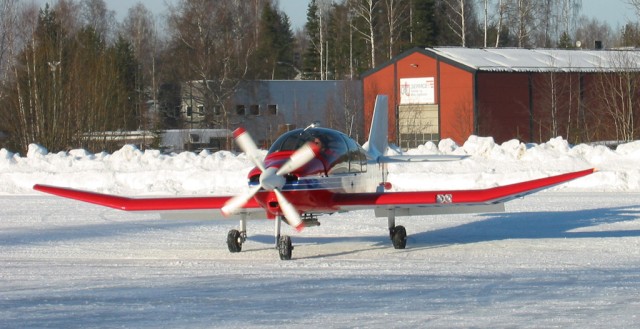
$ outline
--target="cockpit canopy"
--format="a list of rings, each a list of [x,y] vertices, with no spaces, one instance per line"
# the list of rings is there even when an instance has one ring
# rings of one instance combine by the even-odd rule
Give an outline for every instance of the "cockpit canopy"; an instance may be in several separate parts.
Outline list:
[[[367,152],[352,139],[341,132],[329,129],[314,127],[316,128],[299,129],[293,130],[282,135],[275,141],[269,150],[268,154],[284,151],[295,151],[308,142],[316,143],[320,148],[320,157],[323,162],[327,174],[366,172]]]

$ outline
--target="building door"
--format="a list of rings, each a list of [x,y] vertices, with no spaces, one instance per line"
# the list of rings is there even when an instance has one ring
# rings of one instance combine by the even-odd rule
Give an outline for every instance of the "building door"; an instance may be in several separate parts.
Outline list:
[[[399,106],[398,110],[399,140],[400,147],[404,150],[416,147],[430,141],[436,142],[440,139],[439,132],[439,116],[438,118],[439,109],[437,104],[407,104]]]

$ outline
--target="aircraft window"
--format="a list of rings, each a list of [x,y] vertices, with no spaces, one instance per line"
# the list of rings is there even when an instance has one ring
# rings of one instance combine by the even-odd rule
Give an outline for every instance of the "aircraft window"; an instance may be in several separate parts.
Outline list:
[[[347,136],[344,136],[348,146],[349,150],[349,171],[354,173],[361,172],[366,172],[366,158],[365,151],[352,139]]]
[[[349,164],[348,149],[346,143],[339,133],[331,133],[320,137],[325,146],[321,150],[327,161],[329,170],[327,171],[331,174],[345,173],[349,172]]]

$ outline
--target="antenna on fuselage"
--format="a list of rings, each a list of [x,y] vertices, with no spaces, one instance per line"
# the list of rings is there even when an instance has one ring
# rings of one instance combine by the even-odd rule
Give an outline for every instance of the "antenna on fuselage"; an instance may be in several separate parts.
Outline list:
[[[320,121],[315,121],[313,122],[302,131],[304,131],[308,130],[308,129],[320,127]]]

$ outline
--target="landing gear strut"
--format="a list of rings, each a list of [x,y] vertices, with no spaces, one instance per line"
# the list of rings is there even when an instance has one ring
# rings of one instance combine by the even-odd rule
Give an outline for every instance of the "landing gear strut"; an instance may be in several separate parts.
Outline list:
[[[406,230],[404,226],[395,226],[395,210],[390,208],[388,218],[388,226],[389,230],[390,238],[395,249],[405,249],[406,245],[407,237]]]
[[[286,218],[281,215],[275,217],[275,229],[274,233],[275,239],[275,247],[279,254],[280,260],[291,260],[292,256],[293,247],[290,236],[285,235],[281,236],[281,224]],[[237,253],[242,251],[242,244],[246,241],[247,237],[246,230],[246,214],[243,214],[240,223],[240,228],[231,230],[228,232],[227,243],[228,248],[231,253]]]

